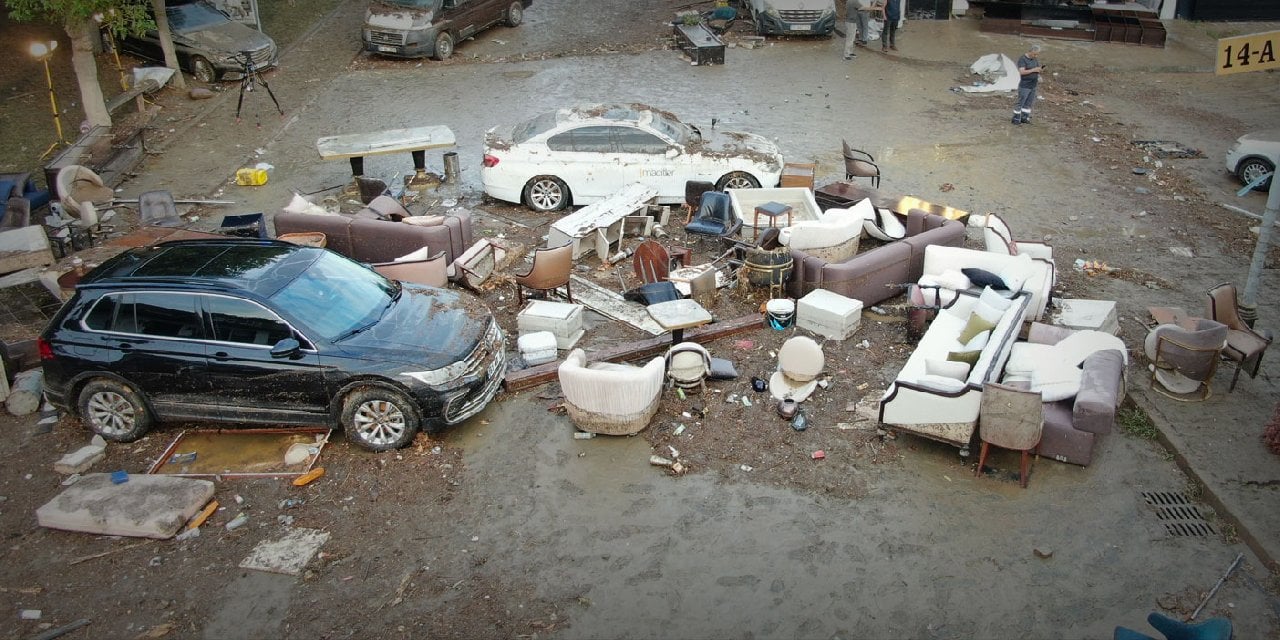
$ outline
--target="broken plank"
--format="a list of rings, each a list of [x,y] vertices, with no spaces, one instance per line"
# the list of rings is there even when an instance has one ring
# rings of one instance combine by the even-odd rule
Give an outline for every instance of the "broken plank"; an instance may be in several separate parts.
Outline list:
[[[669,337],[665,335],[618,345],[587,353],[588,362],[608,361],[612,362],[625,361],[665,353],[672,345]],[[683,340],[702,344],[762,327],[760,314],[752,314],[686,330]],[[508,392],[519,391],[552,381],[557,377],[560,360],[517,371],[509,372],[504,381],[504,389]]]
[[[574,302],[585,306],[609,318],[623,322],[654,336],[664,334],[665,330],[652,319],[643,305],[625,300],[621,295],[577,275],[572,275]]]

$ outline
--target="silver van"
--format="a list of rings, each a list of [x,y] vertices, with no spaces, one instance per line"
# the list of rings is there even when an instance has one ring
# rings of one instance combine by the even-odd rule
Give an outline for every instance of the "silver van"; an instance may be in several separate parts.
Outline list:
[[[523,11],[531,5],[531,0],[374,0],[367,9],[362,34],[364,50],[386,56],[412,58],[429,56],[437,60],[445,60],[451,56],[457,43],[501,22],[511,27],[519,26],[523,19]]]
[[[811,35],[830,36],[834,30],[836,19],[836,9],[835,0],[748,0],[752,18],[760,35]]]

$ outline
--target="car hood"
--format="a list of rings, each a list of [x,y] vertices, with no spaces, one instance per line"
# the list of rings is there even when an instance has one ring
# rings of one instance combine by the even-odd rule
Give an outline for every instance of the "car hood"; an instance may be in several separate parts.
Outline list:
[[[404,283],[400,297],[373,327],[339,342],[338,346],[345,352],[358,358],[403,363],[424,371],[442,368],[469,355],[483,336],[492,318],[490,312],[479,300],[448,290]]]
[[[246,25],[235,22],[229,22],[202,30],[183,32],[180,36],[196,46],[214,52],[220,52],[230,56],[245,51],[255,52],[264,48],[271,46],[273,40],[264,34]]]
[[[690,146],[690,151],[697,151],[709,156],[743,156],[752,158],[764,163],[781,163],[781,152],[777,145],[763,136],[749,133],[728,131],[702,130],[702,142]]]
[[[1242,143],[1247,142],[1280,143],[1280,129],[1273,129],[1269,130],[1255,131],[1238,137],[1238,141]]]

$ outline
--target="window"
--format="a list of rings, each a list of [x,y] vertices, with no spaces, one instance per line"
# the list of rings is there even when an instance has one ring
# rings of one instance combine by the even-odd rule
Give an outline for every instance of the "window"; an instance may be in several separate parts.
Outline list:
[[[617,150],[614,143],[614,127],[600,126],[584,126],[559,134],[548,139],[548,148],[558,151],[609,153]]]
[[[119,306],[119,296],[109,295],[99,299],[85,317],[84,324],[88,329],[98,331],[106,331],[111,329],[116,317],[116,313]]]
[[[619,128],[615,130],[620,150],[627,153],[664,154],[670,146],[660,138],[648,132],[637,129],[627,129]]]
[[[93,330],[176,338],[201,338],[203,334],[199,317],[195,312],[195,296],[172,293],[154,293],[153,292],[105,296],[97,302],[85,318],[85,325]]]
[[[255,303],[246,300],[216,296],[209,296],[204,299],[213,324],[213,339],[219,341],[267,346],[271,346],[284,339],[292,337],[292,330],[272,312]]]

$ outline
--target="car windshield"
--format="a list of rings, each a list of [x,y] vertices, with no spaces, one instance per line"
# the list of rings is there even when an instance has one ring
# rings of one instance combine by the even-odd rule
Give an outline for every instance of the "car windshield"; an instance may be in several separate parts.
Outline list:
[[[274,307],[304,321],[317,337],[332,341],[375,323],[399,294],[399,285],[359,264],[332,252],[325,251],[317,260],[294,280],[270,297]]]
[[[557,118],[557,112],[545,113],[525,122],[516,125],[513,131],[513,142],[518,144],[549,130],[555,126]]]
[[[203,2],[195,2],[187,4],[171,4],[166,7],[166,11],[171,31],[182,33],[204,29],[222,24],[230,21],[225,15]]]

